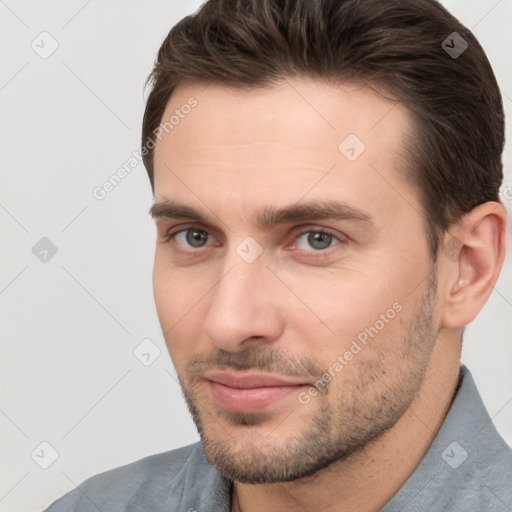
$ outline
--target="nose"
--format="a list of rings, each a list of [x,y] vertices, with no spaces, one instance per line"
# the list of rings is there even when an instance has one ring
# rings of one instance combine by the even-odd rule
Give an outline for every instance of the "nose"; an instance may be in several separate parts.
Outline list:
[[[257,260],[251,263],[245,262],[235,253],[226,260],[220,280],[209,295],[210,299],[204,323],[204,331],[214,345],[227,351],[236,352],[250,345],[264,345],[269,344],[278,339],[282,334],[284,322],[280,306],[284,303],[279,299],[278,288],[275,277],[270,270],[266,267],[264,258],[260,256]]]

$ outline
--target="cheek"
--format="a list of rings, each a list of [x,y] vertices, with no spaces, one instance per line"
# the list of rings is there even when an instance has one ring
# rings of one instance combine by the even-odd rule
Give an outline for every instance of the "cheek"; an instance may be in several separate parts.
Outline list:
[[[180,304],[177,298],[176,287],[177,275],[173,274],[171,270],[166,267],[162,258],[157,248],[153,270],[153,292],[157,311],[163,332],[169,330],[175,322],[176,308]]]
[[[165,260],[157,252],[153,272],[153,288],[155,303],[162,331],[170,354],[175,364],[179,367],[179,359],[191,357],[198,349],[198,341],[201,335],[202,318],[205,318],[201,300],[208,289],[205,282],[198,277],[194,277],[179,269],[171,268],[165,264]]]
[[[401,330],[400,320],[403,316],[406,294],[400,287],[399,282],[393,282],[381,272],[376,277],[358,272],[344,272],[336,276],[331,273],[323,279],[318,276],[302,278],[290,286],[308,309],[296,308],[290,301],[287,313],[298,332],[305,333],[301,338],[305,344],[304,350],[311,351],[311,344],[321,354],[324,364],[349,350],[354,339],[362,347],[369,347],[371,341],[382,340],[383,344],[391,344]]]
[[[187,311],[193,307],[194,302],[197,303],[200,297],[200,281],[197,276],[193,276],[185,269],[174,267],[168,263],[165,249],[157,247],[155,257],[153,271],[153,289],[156,307],[164,333],[179,321],[186,316]]]

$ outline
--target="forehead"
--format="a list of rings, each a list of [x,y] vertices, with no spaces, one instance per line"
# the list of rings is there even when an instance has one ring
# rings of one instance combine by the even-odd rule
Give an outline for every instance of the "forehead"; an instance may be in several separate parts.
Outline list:
[[[288,145],[288,158],[298,160],[308,155],[310,149],[317,149],[320,144],[329,150],[319,165],[332,163],[333,159],[339,156],[339,144],[350,135],[354,135],[366,146],[365,151],[393,156],[399,151],[403,134],[411,132],[412,122],[408,112],[400,103],[385,99],[372,89],[350,84],[336,85],[304,78],[300,79],[286,79],[269,88],[239,89],[217,85],[180,85],[173,91],[161,120],[161,126],[167,126],[168,130],[162,131],[163,138],[155,149],[155,160],[168,145],[180,146],[176,157],[209,156],[215,151],[215,145],[222,146],[230,145],[229,151],[235,156],[237,152],[251,153],[250,146],[259,159],[274,155],[275,151],[260,153],[257,145]]]
[[[284,192],[296,201],[321,179],[321,186],[314,186],[317,192],[343,186],[351,195],[357,187],[383,186],[382,177],[403,166],[402,149],[404,136],[412,131],[413,125],[409,112],[398,102],[386,100],[372,89],[350,84],[335,85],[308,79],[285,79],[269,88],[239,89],[216,85],[181,85],[173,92],[160,123],[165,129],[155,149],[155,195],[167,194],[172,181],[174,190],[180,189],[187,195],[208,183],[218,191],[228,191],[232,197],[235,189],[246,195],[264,194],[275,202]],[[187,190],[183,187],[185,175]]]

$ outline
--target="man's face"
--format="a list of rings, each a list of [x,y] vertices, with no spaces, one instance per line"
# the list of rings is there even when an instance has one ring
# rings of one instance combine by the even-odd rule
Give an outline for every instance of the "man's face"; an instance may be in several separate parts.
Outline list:
[[[155,210],[158,234],[154,270],[154,292],[160,322],[188,404],[200,434],[207,457],[228,478],[249,483],[286,481],[309,475],[354,452],[395,424],[409,407],[421,384],[438,332],[435,292],[436,276],[430,260],[417,189],[397,170],[403,135],[413,130],[407,110],[382,99],[373,91],[348,85],[335,87],[306,79],[282,82],[271,89],[244,91],[218,86],[179,86],[172,95],[161,123],[176,115],[173,129],[158,142],[155,152]],[[198,211],[201,221],[190,212],[178,211],[172,202]],[[184,108],[192,97],[198,103],[192,108]]]

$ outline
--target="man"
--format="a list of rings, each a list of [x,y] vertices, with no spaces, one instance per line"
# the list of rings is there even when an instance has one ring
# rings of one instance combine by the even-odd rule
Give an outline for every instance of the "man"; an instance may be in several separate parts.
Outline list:
[[[486,56],[474,36],[434,0],[238,0],[211,0],[173,28],[159,50],[143,125],[142,152],[156,200],[150,211],[158,226],[153,288],[160,321],[186,400],[201,437],[201,442],[97,475],[53,504],[48,511],[404,511],[512,511],[512,452],[494,428],[467,369],[459,364],[463,328],[477,316],[489,297],[504,261],[507,215],[497,195],[502,179],[504,124],[500,92]]]

